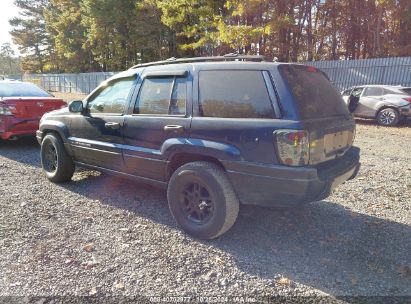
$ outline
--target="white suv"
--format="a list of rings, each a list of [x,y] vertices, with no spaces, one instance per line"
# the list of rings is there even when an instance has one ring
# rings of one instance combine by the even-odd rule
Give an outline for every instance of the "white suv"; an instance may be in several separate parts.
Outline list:
[[[411,88],[399,86],[373,85],[367,85],[363,86],[352,87],[342,92],[343,98],[348,106],[351,96],[359,98],[358,104],[352,112],[355,117],[372,118],[377,120],[379,124],[392,126],[397,124],[403,117],[411,117]]]

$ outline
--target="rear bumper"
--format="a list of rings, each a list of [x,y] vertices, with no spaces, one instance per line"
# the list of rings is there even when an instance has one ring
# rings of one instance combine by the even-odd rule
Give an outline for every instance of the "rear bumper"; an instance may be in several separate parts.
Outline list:
[[[6,140],[14,136],[30,136],[35,135],[37,130],[39,126],[39,119],[30,119],[18,118],[11,116],[0,115],[0,139]]]
[[[332,190],[342,183],[356,176],[360,168],[359,157],[360,148],[352,147],[345,155],[337,160],[333,160],[314,167],[290,167],[275,165],[258,164],[247,162],[239,162],[223,161],[226,170],[239,199],[243,204],[269,206],[296,206],[300,204],[316,201],[326,198],[331,194]]]

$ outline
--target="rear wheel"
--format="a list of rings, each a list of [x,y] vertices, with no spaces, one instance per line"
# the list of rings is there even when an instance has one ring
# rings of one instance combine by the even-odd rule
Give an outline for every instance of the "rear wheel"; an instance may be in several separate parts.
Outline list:
[[[377,120],[380,125],[388,126],[392,126],[397,125],[400,120],[400,116],[399,112],[395,109],[391,108],[385,108],[381,110],[380,110],[377,115]]]
[[[52,133],[45,136],[42,142],[41,147],[41,161],[43,170],[50,181],[58,183],[62,182],[66,182],[70,180],[73,175],[75,168],[73,161],[66,151],[62,139],[56,134]]]
[[[221,235],[230,229],[235,222],[239,211],[239,202],[228,178],[223,170],[216,165],[208,162],[192,162],[182,166],[175,171],[170,180],[168,187],[167,196],[170,210],[174,218],[184,231],[196,237],[203,239],[212,239]]]

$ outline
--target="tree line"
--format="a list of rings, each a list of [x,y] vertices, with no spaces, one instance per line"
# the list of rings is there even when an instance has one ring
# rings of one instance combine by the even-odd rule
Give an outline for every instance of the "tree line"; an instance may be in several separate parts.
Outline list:
[[[20,67],[20,58],[16,57],[15,54],[14,50],[12,48],[10,43],[3,43],[0,47],[0,80],[5,76],[15,76],[20,75],[21,72]]]
[[[15,5],[20,8],[20,15],[10,20],[12,27],[11,35],[23,56],[21,62],[22,70],[30,72],[77,72],[122,70],[138,63],[175,57],[210,56],[234,52],[264,55],[271,60],[287,62],[322,60],[353,59],[411,55],[411,0],[193,0],[15,0]]]

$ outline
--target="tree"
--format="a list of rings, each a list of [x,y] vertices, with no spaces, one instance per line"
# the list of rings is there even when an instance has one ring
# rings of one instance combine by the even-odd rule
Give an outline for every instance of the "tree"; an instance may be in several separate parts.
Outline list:
[[[49,58],[52,46],[49,35],[46,30],[45,21],[43,15],[43,11],[48,4],[48,0],[15,0],[14,3],[21,11],[19,17],[12,18],[9,22],[13,28],[11,32],[14,41],[19,47],[20,52],[24,55],[22,62],[23,69],[27,71],[38,72],[45,72],[49,67]]]
[[[54,52],[51,58],[56,70],[64,72],[84,72],[98,69],[98,66],[90,49],[85,47],[86,39],[86,28],[82,23],[82,17],[80,9],[81,0],[51,0],[48,6],[44,11],[44,15],[46,23],[46,29],[50,36],[54,47],[53,48]]]
[[[21,9],[20,16],[11,20],[13,39],[24,55],[22,66],[24,70],[42,72],[52,71],[69,72],[102,71],[118,71],[140,62],[179,57],[220,55],[232,52],[264,55],[268,58],[280,61],[303,61],[335,59],[353,59],[389,56],[411,56],[411,1],[406,0],[250,0],[45,0],[14,0]]]
[[[136,8],[136,36],[135,47],[140,55],[137,62],[145,62],[157,60],[163,60],[173,56],[175,52],[176,47],[174,39],[174,33],[166,26],[161,21],[161,10],[151,1],[142,1],[137,3]]]
[[[81,3],[82,19],[82,23],[86,28],[86,35],[87,39],[83,47],[91,49],[95,59],[100,65],[103,71],[115,71],[124,69],[139,62],[143,55],[145,59],[152,60],[161,57],[160,51],[163,40],[162,36],[163,32],[163,27],[160,22],[157,10],[154,6],[147,5],[141,1],[129,0],[83,0]]]
[[[156,0],[155,4],[161,11],[161,22],[171,30],[171,44],[176,46],[171,51],[173,56],[179,57],[190,56],[215,55],[220,45],[218,37],[218,19],[225,15],[224,0],[178,0],[174,1],[162,0]]]
[[[13,75],[18,74],[20,73],[19,64],[19,59],[15,57],[15,53],[10,44],[11,43],[5,43],[0,46],[0,74],[5,75]]]

